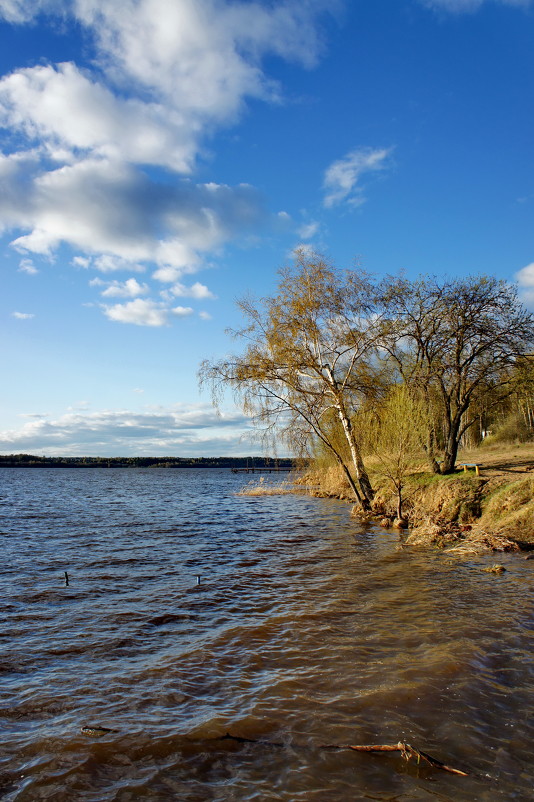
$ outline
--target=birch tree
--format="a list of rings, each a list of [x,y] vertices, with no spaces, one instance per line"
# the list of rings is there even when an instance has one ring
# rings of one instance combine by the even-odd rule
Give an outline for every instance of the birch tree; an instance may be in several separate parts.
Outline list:
[[[361,271],[338,271],[320,255],[299,252],[293,266],[282,270],[277,293],[260,301],[247,298],[237,302],[247,324],[232,334],[246,346],[242,353],[202,363],[199,374],[201,385],[210,384],[216,402],[221,391],[230,387],[242,404],[246,413],[251,415],[267,436],[282,437],[292,445],[303,445],[314,437],[322,443],[342,468],[355,496],[365,509],[369,509],[374,493],[362,456],[359,433],[353,425],[354,413],[362,401],[379,392],[381,369],[377,348],[382,335],[382,322],[375,305],[376,292],[372,281]],[[338,420],[348,448],[342,450],[332,436],[332,416]]]

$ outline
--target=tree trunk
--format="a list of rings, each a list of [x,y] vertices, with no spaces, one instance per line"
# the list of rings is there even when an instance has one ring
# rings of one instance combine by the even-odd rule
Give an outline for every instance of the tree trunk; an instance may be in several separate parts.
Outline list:
[[[338,405],[338,413],[350,450],[354,468],[362,496],[361,503],[364,510],[369,510],[374,497],[374,492],[364,465],[353,431],[351,422],[341,405]]]
[[[374,497],[374,492],[364,465],[354,433],[351,421],[345,409],[343,397],[342,393],[339,388],[331,368],[326,366],[327,374],[335,407],[345,435],[350,451],[354,469],[360,488],[362,497],[360,502],[364,510],[369,511]]]
[[[441,467],[441,473],[444,474],[454,473],[457,454],[459,445],[458,440],[458,432],[455,426],[450,432],[448,436],[444,453],[444,458]]]
[[[403,519],[402,510],[402,486],[398,486],[397,489],[398,498],[397,499],[397,517],[400,521],[401,520]]]
[[[435,450],[435,429],[433,426],[428,430],[427,442],[423,447],[426,454],[430,469],[435,474],[440,474],[441,470],[440,465],[436,459]]]
[[[365,510],[364,501],[361,495],[347,466],[340,458],[339,463],[343,470],[351,488],[357,500],[362,506]]]

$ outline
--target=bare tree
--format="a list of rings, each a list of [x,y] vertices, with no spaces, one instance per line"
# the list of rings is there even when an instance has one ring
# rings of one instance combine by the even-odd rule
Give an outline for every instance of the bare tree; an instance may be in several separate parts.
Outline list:
[[[404,380],[412,387],[418,388],[430,407],[434,404],[441,425],[442,457],[440,466],[437,460],[438,431],[431,425],[427,445],[427,455],[433,470],[446,474],[454,470],[460,439],[467,429],[479,420],[478,414],[467,415],[468,410],[474,410],[477,399],[484,397],[484,408],[497,404],[514,390],[510,375],[517,361],[528,352],[534,339],[534,318],[520,303],[515,287],[493,277],[483,276],[441,281],[425,278],[412,283],[403,278],[389,278],[383,284],[383,298],[392,326],[384,341],[384,347],[396,364]]]
[[[299,252],[293,266],[282,270],[277,294],[259,301],[245,299],[237,302],[248,324],[242,329],[231,333],[247,346],[242,354],[202,363],[199,374],[200,385],[209,384],[217,403],[218,393],[230,387],[267,436],[283,437],[294,447],[305,448],[312,438],[319,440],[340,464],[355,495],[365,509],[369,509],[374,493],[362,457],[358,434],[353,425],[354,413],[363,398],[368,398],[378,390],[380,375],[377,347],[381,337],[381,322],[375,310],[375,287],[365,274],[358,271],[338,271],[319,254]],[[347,449],[342,449],[331,435],[333,416],[337,419],[344,434]],[[346,450],[350,453],[350,461],[344,456]]]

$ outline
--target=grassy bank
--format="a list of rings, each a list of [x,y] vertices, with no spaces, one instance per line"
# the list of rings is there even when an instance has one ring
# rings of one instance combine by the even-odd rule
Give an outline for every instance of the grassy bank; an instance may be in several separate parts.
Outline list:
[[[488,447],[461,453],[457,462],[478,463],[480,475],[476,475],[473,469],[465,473],[461,467],[453,475],[441,476],[427,472],[424,466],[417,466],[405,479],[403,511],[408,523],[406,543],[413,545],[431,545],[469,554],[488,549],[507,551],[534,548],[534,442],[511,446]],[[336,466],[322,467],[307,474],[307,484],[314,495],[353,500],[347,481]],[[383,525],[393,525],[396,517],[396,495],[391,485],[378,471],[376,465],[369,461],[369,471],[376,493],[372,516]],[[354,514],[361,515],[361,510],[355,505]]]

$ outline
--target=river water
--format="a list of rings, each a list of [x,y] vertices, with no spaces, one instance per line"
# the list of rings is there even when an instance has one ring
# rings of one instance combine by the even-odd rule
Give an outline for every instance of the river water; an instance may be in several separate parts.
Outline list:
[[[3,469],[0,473],[2,559],[0,586],[0,797],[15,802],[112,802],[179,800],[183,802],[345,802],[349,800],[485,800],[533,800],[534,688],[532,661],[532,581],[534,563],[513,555],[498,557],[509,569],[499,577],[482,571],[494,558],[460,561],[433,551],[399,548],[398,536],[351,520],[349,504],[300,496],[236,496],[244,477],[219,469]],[[471,772],[467,778],[402,760],[398,753],[364,754],[322,745],[393,743],[403,739],[442,761]],[[81,727],[98,725],[116,730],[99,736],[82,734]],[[227,733],[253,742],[221,738]]]

